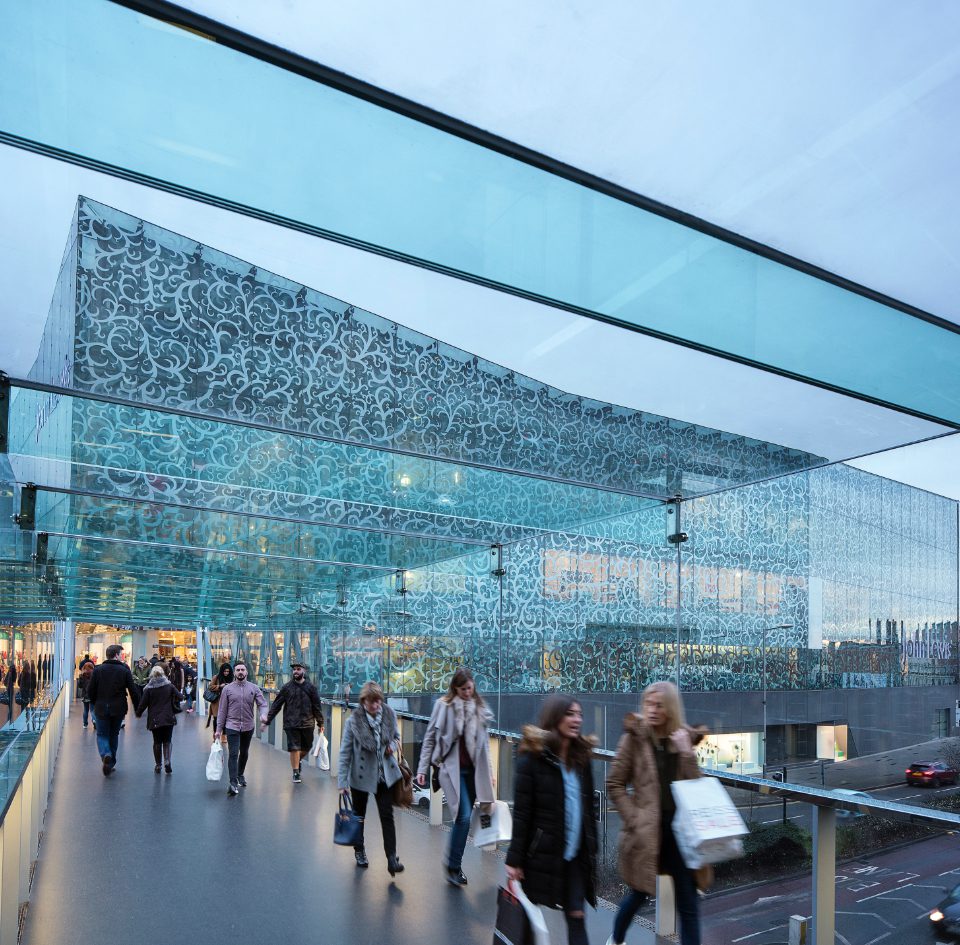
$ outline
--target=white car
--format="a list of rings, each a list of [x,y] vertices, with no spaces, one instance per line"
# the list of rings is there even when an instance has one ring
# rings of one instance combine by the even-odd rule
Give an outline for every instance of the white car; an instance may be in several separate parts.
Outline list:
[[[413,804],[423,809],[429,809],[431,790],[429,783],[423,787],[419,786],[414,779],[413,788]],[[442,803],[446,804],[445,794],[442,794]]]

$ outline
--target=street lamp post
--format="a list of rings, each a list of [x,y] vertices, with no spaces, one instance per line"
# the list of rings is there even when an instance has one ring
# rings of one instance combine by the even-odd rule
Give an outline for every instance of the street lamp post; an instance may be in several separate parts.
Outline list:
[[[789,623],[762,628],[762,760],[762,769],[764,773],[767,763],[767,652],[766,635],[769,630],[791,629],[794,625]]]

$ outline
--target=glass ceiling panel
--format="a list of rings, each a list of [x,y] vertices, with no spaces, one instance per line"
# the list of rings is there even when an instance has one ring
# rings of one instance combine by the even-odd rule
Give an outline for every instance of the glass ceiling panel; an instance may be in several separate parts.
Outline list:
[[[648,212],[325,86],[102,0],[42,0],[29,4],[6,4],[0,16],[0,129],[12,135],[304,225],[311,229],[714,351],[954,424],[960,423],[959,334]],[[97,108],[87,108],[91,91],[96,90]]]
[[[246,427],[213,418],[209,420],[58,394],[50,410],[51,395],[39,390],[19,389],[11,409],[11,464],[19,482],[182,506],[201,511],[237,513],[376,530],[452,541],[489,543],[517,538],[526,530],[583,529],[589,534],[589,524],[661,504],[657,500],[493,470],[337,443],[311,437]],[[71,418],[65,435],[47,433],[63,425],[63,417]],[[44,422],[38,435],[37,418]]]

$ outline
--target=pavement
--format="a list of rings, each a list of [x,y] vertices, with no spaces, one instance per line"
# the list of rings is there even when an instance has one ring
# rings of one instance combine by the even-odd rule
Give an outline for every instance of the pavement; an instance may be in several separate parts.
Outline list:
[[[209,783],[203,774],[211,738],[202,718],[181,714],[173,739],[173,775],[154,774],[150,736],[143,721],[130,716],[121,735],[118,766],[110,778],[102,775],[93,729],[83,730],[78,712],[67,720],[55,775],[21,945],[62,945],[66,942],[95,941],[99,945],[165,945],[179,940],[246,945],[305,940],[317,945],[444,945],[488,945],[492,941],[498,885],[503,879],[503,859],[468,846],[463,866],[470,882],[466,889],[453,888],[442,879],[441,860],[448,832],[431,826],[417,812],[397,812],[398,850],[407,870],[392,880],[387,871],[376,818],[368,827],[369,870],[356,869],[351,849],[333,846],[332,832],[337,796],[335,780],[314,768],[305,770],[303,785],[293,785],[287,755],[254,740],[246,776],[250,785],[236,798],[227,797],[226,782]],[[609,908],[587,911],[588,933],[594,945],[607,941],[614,913]],[[631,945],[667,943],[637,924],[627,936]],[[554,943],[567,941],[562,915],[545,909]]]

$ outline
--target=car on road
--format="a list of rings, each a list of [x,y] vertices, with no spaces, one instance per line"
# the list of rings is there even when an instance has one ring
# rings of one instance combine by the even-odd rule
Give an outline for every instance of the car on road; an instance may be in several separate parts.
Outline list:
[[[846,801],[853,801],[862,800],[871,801],[874,799],[867,793],[862,791],[847,789],[834,789],[832,793],[841,797]],[[836,815],[838,819],[850,819],[864,816],[865,812],[859,810],[855,811],[840,808],[836,810]]]
[[[428,809],[430,801],[431,789],[429,782],[426,786],[422,787],[413,781],[413,801],[414,805],[422,809]],[[442,793],[441,798],[443,804],[446,804],[445,793]]]
[[[922,762],[912,763],[905,773],[905,780],[908,785],[920,784],[926,786],[939,787],[943,784],[957,784],[958,776],[958,771],[942,762]]]
[[[948,894],[929,914],[930,921],[937,934],[948,935],[955,938],[960,938],[960,884],[951,890]]]

